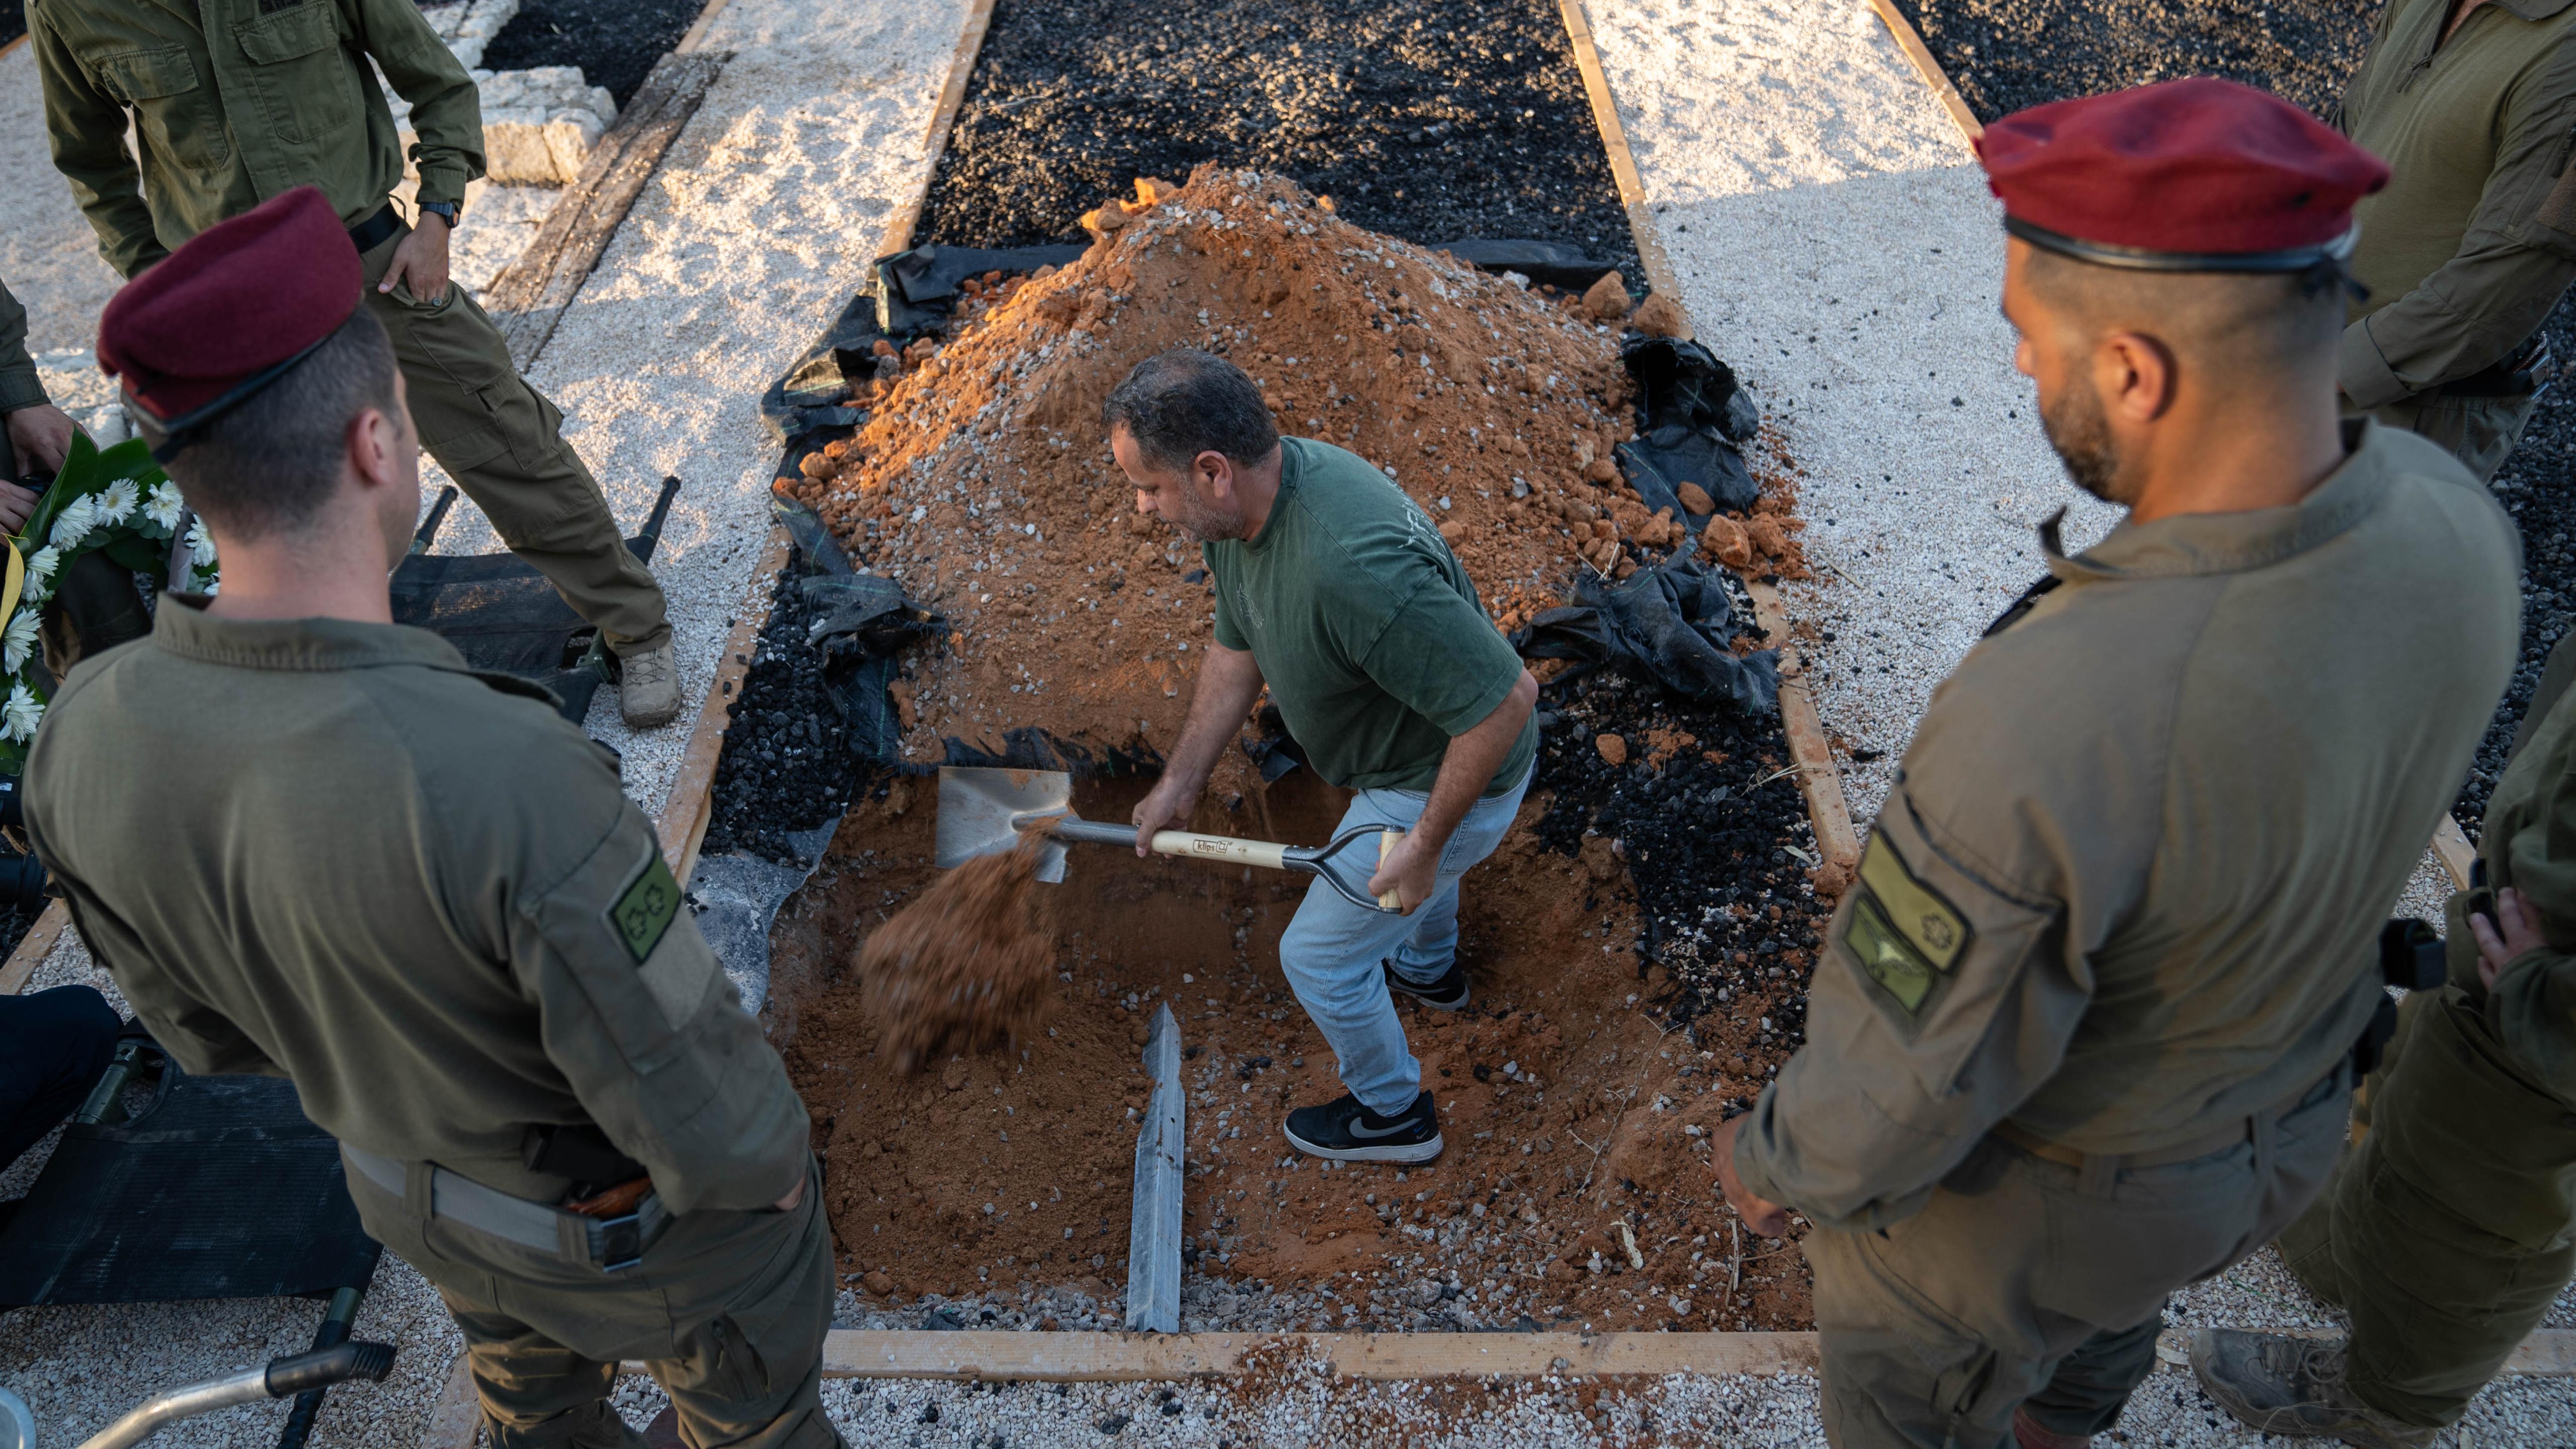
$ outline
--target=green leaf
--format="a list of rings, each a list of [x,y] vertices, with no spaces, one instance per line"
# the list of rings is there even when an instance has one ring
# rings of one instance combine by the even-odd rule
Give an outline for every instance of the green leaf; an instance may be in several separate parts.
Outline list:
[[[127,532],[120,528],[112,531],[118,534],[100,548],[109,559],[130,572],[149,576],[158,583],[165,578],[168,553],[165,530],[161,542],[139,533]]]

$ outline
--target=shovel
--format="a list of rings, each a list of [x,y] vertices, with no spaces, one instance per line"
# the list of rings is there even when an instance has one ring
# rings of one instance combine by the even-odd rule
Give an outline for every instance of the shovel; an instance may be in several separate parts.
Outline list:
[[[940,771],[935,854],[937,866],[950,869],[972,858],[1017,848],[1024,832],[1045,825],[1048,837],[1040,844],[1039,881],[1062,883],[1065,868],[1065,841],[1135,847],[1137,827],[1082,820],[1071,809],[1072,780],[1068,772],[943,766]],[[1404,834],[1390,825],[1363,825],[1343,833],[1322,847],[1300,847],[1178,830],[1155,831],[1148,847],[1156,854],[1300,872],[1319,876],[1341,895],[1362,908],[1401,914],[1399,895],[1373,896],[1366,887],[1378,864]]]

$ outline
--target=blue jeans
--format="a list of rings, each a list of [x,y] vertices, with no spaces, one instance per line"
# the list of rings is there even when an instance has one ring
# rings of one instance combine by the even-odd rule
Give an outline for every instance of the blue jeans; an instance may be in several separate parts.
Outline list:
[[[1409,1108],[1420,1089],[1420,1065],[1410,1052],[1380,967],[1388,959],[1405,979],[1428,984],[1446,971],[1455,957],[1460,878],[1492,853],[1515,818],[1530,780],[1528,775],[1508,793],[1478,800],[1462,820],[1442,853],[1435,893],[1407,917],[1357,907],[1320,879],[1312,883],[1281,941],[1282,966],[1290,987],[1337,1054],[1340,1077],[1362,1104],[1384,1116]],[[1356,793],[1335,833],[1374,823],[1411,830],[1428,802],[1426,792],[1367,788]]]

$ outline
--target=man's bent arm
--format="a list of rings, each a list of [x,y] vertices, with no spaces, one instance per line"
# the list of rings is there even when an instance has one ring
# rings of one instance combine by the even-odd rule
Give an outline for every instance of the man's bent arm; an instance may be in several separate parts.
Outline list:
[[[1434,852],[1443,849],[1468,811],[1494,782],[1494,776],[1513,749],[1534,708],[1539,685],[1525,669],[1508,694],[1481,722],[1450,740],[1425,808],[1410,834],[1418,838],[1421,849]]]
[[[126,143],[128,116],[122,104],[94,85],[53,27],[45,7],[34,7],[27,16],[30,38],[43,91],[52,158],[100,241],[100,254],[121,276],[130,277],[166,256],[141,193],[141,177]]]
[[[2565,167],[2563,148],[2576,112],[2560,81],[2557,100],[2518,108],[2504,119],[2507,135],[2457,255],[2388,305],[2347,327],[2338,349],[2338,380],[2346,397],[2368,409],[2477,373],[2503,360],[2537,330],[2576,274],[2576,167]],[[2576,67],[2576,49],[2559,63]]]
[[[1811,985],[1808,1040],[1738,1125],[1732,1163],[1748,1191],[1834,1228],[1874,1229],[1910,1216],[1969,1151],[2055,1073],[2091,996],[2067,965],[2063,906],[2000,889],[1965,867],[1899,787],[1882,810],[1855,882],[1835,918]]]
[[[1232,649],[1211,641],[1206,646],[1206,662],[1202,667],[1182,735],[1165,766],[1165,778],[1190,782],[1193,790],[1204,784],[1226,745],[1234,738],[1264,686],[1264,677],[1251,651]]]
[[[344,15],[394,91],[410,104],[415,141],[411,157],[420,178],[416,199],[423,203],[462,203],[468,182],[485,175],[486,159],[478,88],[409,0],[340,0]]]

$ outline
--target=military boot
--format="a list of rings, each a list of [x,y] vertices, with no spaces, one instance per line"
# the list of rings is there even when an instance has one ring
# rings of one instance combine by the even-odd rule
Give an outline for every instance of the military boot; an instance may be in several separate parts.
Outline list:
[[[667,639],[660,645],[619,656],[620,715],[631,729],[649,729],[668,724],[680,713],[680,687],[673,644]]]
[[[2442,1430],[2401,1423],[2362,1404],[2348,1387],[2345,1345],[2338,1341],[2229,1329],[2201,1329],[2193,1334],[2191,1363],[2207,1395],[2257,1432],[2292,1437],[2332,1437],[2361,1449],[2425,1449],[2447,1438]]]

